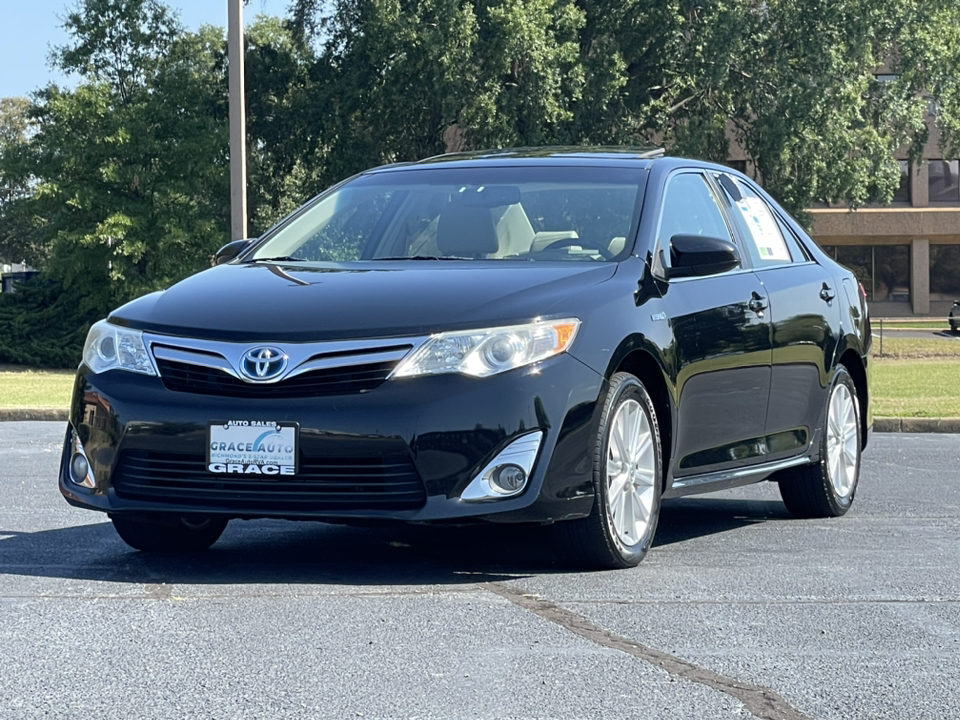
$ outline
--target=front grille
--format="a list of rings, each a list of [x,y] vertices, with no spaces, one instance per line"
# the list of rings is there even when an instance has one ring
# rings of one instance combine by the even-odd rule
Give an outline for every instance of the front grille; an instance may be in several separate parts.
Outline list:
[[[121,453],[112,481],[117,496],[125,499],[215,507],[230,510],[254,512],[317,512],[343,510],[407,510],[422,507],[426,500],[425,489],[410,458],[402,454],[377,457],[321,458],[301,457],[298,475],[288,477],[214,474],[207,471],[205,457],[194,455],[127,450]]]
[[[374,389],[383,383],[396,365],[396,361],[353,365],[315,370],[291,377],[276,383],[266,384],[247,383],[218,369],[157,358],[157,365],[164,385],[168,390],[218,396],[244,398],[292,398],[361,393]]]

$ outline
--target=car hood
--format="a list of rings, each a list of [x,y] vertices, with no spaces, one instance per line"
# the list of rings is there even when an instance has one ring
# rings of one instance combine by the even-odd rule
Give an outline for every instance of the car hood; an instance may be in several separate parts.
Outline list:
[[[554,263],[397,261],[393,262],[315,266],[267,263],[225,264],[194,275],[168,289],[136,299],[110,314],[111,322],[156,333],[234,341],[315,341],[352,338],[421,335],[447,330],[525,322],[540,316],[569,312],[578,295],[613,276],[617,267],[615,263],[567,264]]]

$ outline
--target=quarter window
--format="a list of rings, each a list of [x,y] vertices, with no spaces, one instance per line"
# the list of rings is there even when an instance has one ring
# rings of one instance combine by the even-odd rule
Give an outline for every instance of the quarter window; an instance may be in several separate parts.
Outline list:
[[[743,235],[750,255],[756,267],[761,267],[806,260],[791,233],[783,234],[781,223],[776,215],[762,198],[747,185],[730,176],[725,176],[740,190],[741,199],[735,200],[723,189],[732,207],[731,212]]]

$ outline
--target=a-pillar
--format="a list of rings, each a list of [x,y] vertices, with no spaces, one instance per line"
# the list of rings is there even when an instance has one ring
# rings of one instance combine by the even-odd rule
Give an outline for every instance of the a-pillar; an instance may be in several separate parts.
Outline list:
[[[913,239],[911,243],[911,296],[914,314],[926,315],[930,313],[930,260],[929,239]]]

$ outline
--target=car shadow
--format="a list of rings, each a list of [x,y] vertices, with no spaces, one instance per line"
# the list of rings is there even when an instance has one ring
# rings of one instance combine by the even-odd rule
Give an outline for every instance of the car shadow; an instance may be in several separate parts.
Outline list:
[[[234,520],[216,546],[204,553],[163,555],[135,552],[122,543],[109,521],[26,533],[0,530],[0,574],[124,583],[220,585],[231,584],[403,585],[407,586],[452,585],[502,581],[535,575],[574,572],[553,553],[547,528],[502,525],[459,527],[391,525],[361,528],[310,522],[260,521],[248,522]],[[731,531],[760,522],[788,517],[781,503],[743,500],[683,499],[664,502],[655,547]]]
[[[674,544],[706,536],[715,535],[770,521],[793,520],[780,500],[753,500],[703,497],[668,499],[662,506],[654,547]]]

